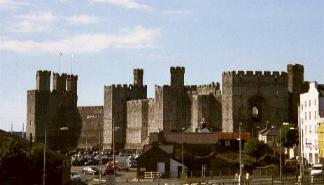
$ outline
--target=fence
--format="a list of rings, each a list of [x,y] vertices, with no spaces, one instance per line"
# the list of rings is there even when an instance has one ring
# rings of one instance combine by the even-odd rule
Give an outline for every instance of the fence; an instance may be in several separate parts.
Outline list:
[[[160,177],[160,173],[158,172],[145,172],[144,174],[144,178],[147,179],[158,179]]]

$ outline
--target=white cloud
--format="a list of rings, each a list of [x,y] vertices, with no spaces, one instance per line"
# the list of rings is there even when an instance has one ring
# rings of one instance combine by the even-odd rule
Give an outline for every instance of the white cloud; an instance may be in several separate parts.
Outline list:
[[[188,10],[165,10],[164,9],[163,14],[173,16],[181,16],[192,15],[193,12]]]
[[[21,0],[20,1],[16,0],[0,0],[0,9],[9,9],[16,8],[21,5],[25,4],[27,3]]]
[[[66,20],[69,24],[74,25],[87,25],[92,24],[97,22],[97,17],[83,14],[81,15],[74,15],[66,18]]]
[[[151,6],[144,4],[137,3],[135,0],[90,0],[88,1],[102,3],[106,3],[122,7],[128,9],[137,9],[148,10],[152,10],[153,8]]]
[[[9,24],[12,30],[16,32],[25,33],[44,32],[53,30],[53,23],[60,21],[68,23],[68,24],[76,26],[87,25],[95,23],[98,21],[98,18],[94,16],[84,14],[69,16],[70,17],[57,16],[53,14],[50,12],[38,12],[34,13],[31,13],[23,15],[19,15],[15,17],[17,19],[15,20],[10,22]]]
[[[30,40],[18,40],[6,38],[0,38],[0,50],[6,51],[10,51],[18,53],[37,53],[41,52],[52,53],[57,53],[58,51],[62,51],[66,53],[70,52],[83,53],[99,52],[106,49],[111,48],[132,48],[151,47],[155,47],[160,32],[159,29],[146,29],[141,26],[137,26],[132,29],[129,33],[123,34],[91,34],[81,34],[63,38],[58,40],[41,42]]]
[[[44,32],[50,30],[51,28],[52,23],[58,20],[59,18],[51,13],[49,12],[39,12],[37,13],[28,13],[30,14],[16,16],[16,17],[18,20],[17,22],[12,25],[12,30],[16,31],[17,32],[27,33],[36,32]]]

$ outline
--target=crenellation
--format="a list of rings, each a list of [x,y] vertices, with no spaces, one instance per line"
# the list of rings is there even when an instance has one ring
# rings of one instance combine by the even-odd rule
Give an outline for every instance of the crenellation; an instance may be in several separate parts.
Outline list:
[[[197,85],[184,85],[184,78],[185,68],[180,66],[170,66],[171,85],[155,85],[155,98],[147,98],[147,85],[143,84],[144,69],[133,69],[134,79],[133,84],[114,84],[104,87],[104,107],[90,108],[93,113],[102,111],[102,120],[104,149],[111,149],[113,124],[120,128],[115,134],[116,149],[140,149],[147,140],[149,133],[163,131],[167,132],[178,131],[183,128],[192,128],[195,132],[205,120],[208,129],[229,132],[237,131],[239,122],[243,122],[246,130],[255,130],[256,126],[263,127],[266,120],[276,124],[285,121],[291,121],[296,114],[292,114],[291,106],[295,105],[304,83],[303,78],[303,65],[287,65],[287,71],[226,71],[222,73],[222,91],[219,82]],[[49,82],[40,81],[41,89],[27,91],[28,102],[35,102],[27,109],[32,113],[39,113],[42,108],[43,113],[55,112],[60,108],[68,114],[71,108],[75,108],[77,100],[77,94],[72,92],[74,88],[76,93],[78,75],[64,74],[53,73],[53,82],[56,86],[53,91],[45,92],[44,88]],[[42,79],[51,72],[45,71],[40,71],[36,74]],[[254,118],[252,114],[252,107],[257,108],[258,114]],[[88,112],[86,107],[78,107],[79,112]],[[66,91],[62,82],[65,77]],[[54,121],[59,124],[63,118]],[[39,102],[46,102],[39,106]]]
[[[254,72],[252,71],[246,71],[246,76],[254,76]]]
[[[50,147],[56,146],[53,141],[59,139],[69,141],[64,145],[68,147],[76,147],[77,140],[80,133],[80,118],[77,109],[77,94],[76,90],[77,86],[77,75],[68,75],[65,73],[61,74],[44,70],[46,71],[37,71],[36,76],[36,81],[37,85],[35,90],[27,91],[27,118],[26,123],[30,123],[28,127],[32,130],[28,130],[29,134],[33,134],[34,142],[44,142],[44,127],[56,129],[65,126],[70,128],[69,133],[63,136],[63,139],[56,133],[49,132],[48,143]],[[50,89],[50,81],[51,75],[53,79],[52,85],[52,92]],[[66,91],[67,87],[70,90],[74,90],[74,94]],[[52,116],[57,115],[59,116]]]
[[[254,74],[259,77],[262,77],[263,73],[262,75],[262,71],[255,71]]]
[[[272,76],[277,77],[278,77],[280,73],[278,72],[280,71],[273,71],[272,74]]]
[[[51,72],[46,70],[39,70],[38,72],[37,70],[36,77],[36,89],[38,89],[40,91],[50,91],[50,80]]]

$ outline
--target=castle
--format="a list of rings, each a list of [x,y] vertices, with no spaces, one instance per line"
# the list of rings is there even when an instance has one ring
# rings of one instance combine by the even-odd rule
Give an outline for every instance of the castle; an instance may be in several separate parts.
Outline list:
[[[77,141],[80,135],[82,123],[77,106],[77,81],[78,77],[72,74],[64,74],[52,73],[52,89],[50,88],[51,80],[51,71],[37,71],[36,78],[36,90],[27,90],[27,110],[26,133],[26,137],[34,142],[44,142],[45,130],[47,131],[47,142],[51,148],[58,149],[64,147],[73,147],[77,146]],[[63,127],[68,127],[70,130],[61,131],[59,130]]]
[[[203,127],[209,131],[237,132],[240,121],[244,130],[256,134],[257,130],[263,128],[268,123],[279,126],[282,122],[290,122],[297,125],[298,117],[299,94],[304,92],[308,85],[304,80],[304,67],[299,64],[288,64],[287,72],[269,71],[227,71],[222,73],[222,90],[219,83],[214,82],[204,85],[184,85],[185,67],[170,67],[170,85],[155,86],[155,98],[147,98],[147,87],[143,82],[144,69],[133,69],[134,79],[133,84],[117,84],[104,87],[104,105],[95,108],[87,107],[79,108],[79,115],[82,120],[81,137],[78,146],[84,146],[84,133],[89,131],[86,127],[88,121],[87,116],[96,114],[97,129],[91,126],[92,130],[99,129],[102,134],[103,145],[104,149],[111,149],[112,133],[114,133],[115,145],[117,150],[121,149],[138,150],[142,149],[143,145],[148,143],[149,134],[155,132],[179,132],[183,131],[190,132],[199,132]],[[64,89],[63,79],[59,84],[59,75],[53,76],[53,90],[49,93],[48,81],[37,77],[37,90],[28,91],[28,107],[37,108],[36,112],[28,112],[27,119],[29,121],[38,117],[32,129],[42,133],[34,126],[43,119],[49,118],[41,116],[43,112],[39,112],[38,107],[47,106],[54,106],[53,110],[58,111],[59,105],[72,105],[74,111],[76,107],[76,77],[72,75],[66,84],[67,90],[54,101],[42,100],[41,92],[45,91],[50,97],[60,92],[54,89]],[[49,72],[37,72],[37,75],[46,74]],[[38,123],[40,131],[44,127]],[[58,124],[52,121],[47,124]],[[92,113],[93,109],[98,113]],[[91,132],[98,133],[96,130]],[[42,84],[40,89],[39,84]]]

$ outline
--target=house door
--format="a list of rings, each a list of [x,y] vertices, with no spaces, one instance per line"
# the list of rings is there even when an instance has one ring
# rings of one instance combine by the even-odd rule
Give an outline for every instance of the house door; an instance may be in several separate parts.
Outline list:
[[[163,162],[158,162],[157,165],[157,171],[160,172],[161,175],[164,175],[165,171],[165,163]]]

